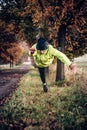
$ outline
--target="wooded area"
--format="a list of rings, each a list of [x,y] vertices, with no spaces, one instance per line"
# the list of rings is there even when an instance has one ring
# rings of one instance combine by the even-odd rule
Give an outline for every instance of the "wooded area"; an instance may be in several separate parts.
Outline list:
[[[86,16],[87,10],[87,1],[85,0],[77,0],[79,1],[72,0],[66,1],[68,0],[43,0],[45,1],[39,0],[1,0],[0,3],[0,62],[6,63],[9,62],[14,61],[12,62],[17,63],[20,59],[22,55],[23,57],[24,52],[22,46],[18,43],[20,43],[20,41],[26,40],[28,44],[28,46],[30,46],[36,42],[35,37],[37,33],[37,28],[42,26],[45,30],[45,34],[49,43],[61,51],[65,52],[71,59],[76,56],[84,54],[87,50],[87,20]],[[59,67],[62,69],[58,69],[60,76],[59,74],[60,79],[57,77],[56,80],[59,80],[63,79],[64,77],[63,72],[64,74],[64,67]],[[62,66],[62,65],[58,60],[58,66]]]

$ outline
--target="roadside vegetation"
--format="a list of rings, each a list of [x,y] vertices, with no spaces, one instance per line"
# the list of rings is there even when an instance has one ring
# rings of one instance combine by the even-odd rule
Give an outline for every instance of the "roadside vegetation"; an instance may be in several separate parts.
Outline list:
[[[18,87],[14,93],[11,99],[9,101],[8,100],[4,106],[0,107],[0,129],[4,130],[6,127],[6,130],[13,130],[13,128],[15,128],[19,130],[23,128],[24,126],[24,130],[86,130],[87,128],[87,90],[86,71],[81,68],[75,72],[69,72],[71,71],[66,69],[66,79],[65,81],[61,81],[55,84],[55,71],[54,67],[49,69],[51,70],[50,71],[48,77],[47,75],[47,79],[49,91],[48,93],[44,93],[42,87],[39,76],[37,68],[33,69],[22,77],[19,82]]]

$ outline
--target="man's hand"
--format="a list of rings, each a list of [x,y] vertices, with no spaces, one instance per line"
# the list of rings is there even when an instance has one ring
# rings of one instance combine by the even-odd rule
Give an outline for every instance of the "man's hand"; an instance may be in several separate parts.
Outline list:
[[[32,55],[35,51],[35,48],[29,48],[29,49],[31,52]]]
[[[69,67],[72,71],[73,69],[74,71],[75,65],[71,63],[69,66]]]

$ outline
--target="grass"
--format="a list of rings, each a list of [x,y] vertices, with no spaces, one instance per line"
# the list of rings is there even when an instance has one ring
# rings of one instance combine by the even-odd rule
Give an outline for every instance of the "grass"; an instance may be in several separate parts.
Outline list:
[[[5,106],[0,108],[0,121],[2,126],[6,126],[6,124],[9,128],[14,126],[15,125],[21,125],[25,124],[26,126],[25,130],[82,130],[86,130],[87,116],[87,93],[85,93],[86,87],[86,81],[82,74],[78,74],[77,72],[72,72],[70,76],[68,70],[66,72],[66,80],[57,84],[56,85],[54,81],[55,79],[55,70],[51,71],[53,69],[51,68],[49,75],[48,77],[47,75],[48,89],[49,89],[48,93],[44,93],[42,87],[42,86],[39,75],[37,69],[34,69],[29,72],[20,79],[19,86],[13,95],[10,101],[5,104]],[[83,77],[83,83],[81,80]],[[73,73],[75,73],[74,77]]]

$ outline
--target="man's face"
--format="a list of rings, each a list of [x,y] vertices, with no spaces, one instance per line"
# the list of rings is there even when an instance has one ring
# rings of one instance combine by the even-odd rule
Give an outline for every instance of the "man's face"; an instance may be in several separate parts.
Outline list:
[[[41,55],[45,53],[47,51],[45,50],[38,50],[38,51]]]

